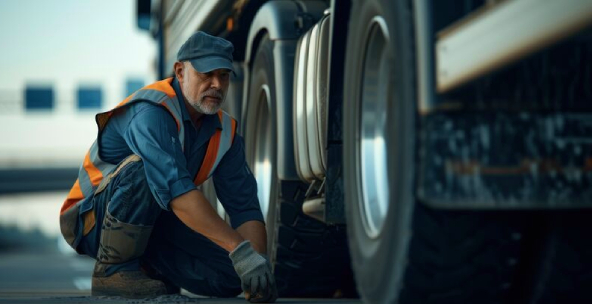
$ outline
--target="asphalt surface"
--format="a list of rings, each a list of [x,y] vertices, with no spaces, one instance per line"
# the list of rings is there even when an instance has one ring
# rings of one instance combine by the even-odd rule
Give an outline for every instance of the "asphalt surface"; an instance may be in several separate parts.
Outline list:
[[[142,303],[214,303],[218,304],[231,303],[248,303],[242,297],[224,299],[201,297],[184,291],[179,295],[169,295],[156,298],[135,300],[116,297],[94,297],[90,296],[91,278],[94,261],[88,257],[77,255],[65,242],[59,234],[58,212],[63,193],[46,193],[23,196],[0,196],[0,304],[8,303],[13,304],[70,303],[123,303],[127,304]],[[289,299],[281,298],[276,302],[293,304],[302,303],[360,304],[361,301],[353,299]]]
[[[242,298],[221,299],[201,297],[184,291],[179,295],[171,295],[163,296],[152,299],[128,299],[117,297],[94,297],[90,295],[90,281],[94,260],[65,251],[57,249],[58,238],[52,242],[55,248],[46,244],[42,246],[28,244],[7,247],[5,241],[0,248],[0,304],[8,303],[13,304],[72,303],[123,303],[127,304],[142,303],[214,303],[218,304],[233,303],[248,303]],[[277,303],[324,303],[347,304],[361,304],[360,300],[346,299],[279,299]],[[7,232],[0,229],[0,240],[15,231]],[[23,235],[19,239],[29,242],[34,237]]]

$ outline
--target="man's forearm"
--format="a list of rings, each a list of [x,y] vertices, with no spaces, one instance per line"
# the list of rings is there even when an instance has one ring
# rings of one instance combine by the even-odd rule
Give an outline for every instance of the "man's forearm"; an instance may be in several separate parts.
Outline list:
[[[187,226],[206,237],[229,252],[235,249],[244,239],[239,232],[235,231],[225,222],[221,219],[201,192],[197,190],[192,190],[176,198],[171,201],[171,209],[182,222]]]
[[[245,239],[249,240],[256,251],[262,254],[266,254],[267,244],[267,238],[265,225],[259,221],[247,221],[237,228],[237,232]]]

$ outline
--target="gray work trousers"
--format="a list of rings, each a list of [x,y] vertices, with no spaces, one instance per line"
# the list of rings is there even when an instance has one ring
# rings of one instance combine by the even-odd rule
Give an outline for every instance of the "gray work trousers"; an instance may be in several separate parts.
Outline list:
[[[198,295],[222,297],[235,297],[241,292],[240,280],[235,271],[226,251],[202,235],[194,231],[181,222],[172,211],[163,210],[154,199],[147,182],[142,160],[121,163],[117,174],[113,175],[104,189],[89,199],[95,214],[95,226],[88,234],[81,237],[77,250],[96,259],[100,244],[103,221],[107,209],[111,216],[124,223],[142,226],[153,226],[152,233],[144,253],[140,258],[110,266],[108,272],[131,270],[138,270],[141,266],[150,268],[175,285]],[[83,214],[79,214],[79,223],[82,223]]]

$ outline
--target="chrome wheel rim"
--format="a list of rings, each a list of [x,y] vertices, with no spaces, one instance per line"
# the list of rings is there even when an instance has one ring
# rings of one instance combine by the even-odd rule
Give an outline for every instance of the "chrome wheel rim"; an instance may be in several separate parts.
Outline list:
[[[255,117],[256,129],[255,129],[257,141],[255,147],[253,172],[257,183],[257,193],[264,219],[267,219],[270,202],[270,195],[272,179],[272,141],[271,118],[269,107],[270,91],[268,85],[263,85],[260,91],[258,103],[257,113]]]
[[[358,166],[362,194],[360,207],[366,232],[370,238],[377,238],[382,231],[388,213],[390,193],[388,185],[387,158],[387,116],[388,102],[391,98],[389,89],[390,75],[388,60],[388,51],[389,35],[385,20],[378,16],[373,19],[368,28],[366,46],[362,70],[360,102],[359,106],[360,120],[358,151],[360,166]]]

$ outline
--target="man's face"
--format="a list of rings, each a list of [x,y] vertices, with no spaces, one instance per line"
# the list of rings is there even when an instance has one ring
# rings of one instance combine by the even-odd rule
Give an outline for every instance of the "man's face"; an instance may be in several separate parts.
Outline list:
[[[184,62],[183,76],[179,79],[184,97],[189,104],[197,111],[204,114],[215,114],[221,107],[225,99],[229,85],[230,71],[226,69],[217,69],[207,73],[198,73],[193,67],[190,62]]]

